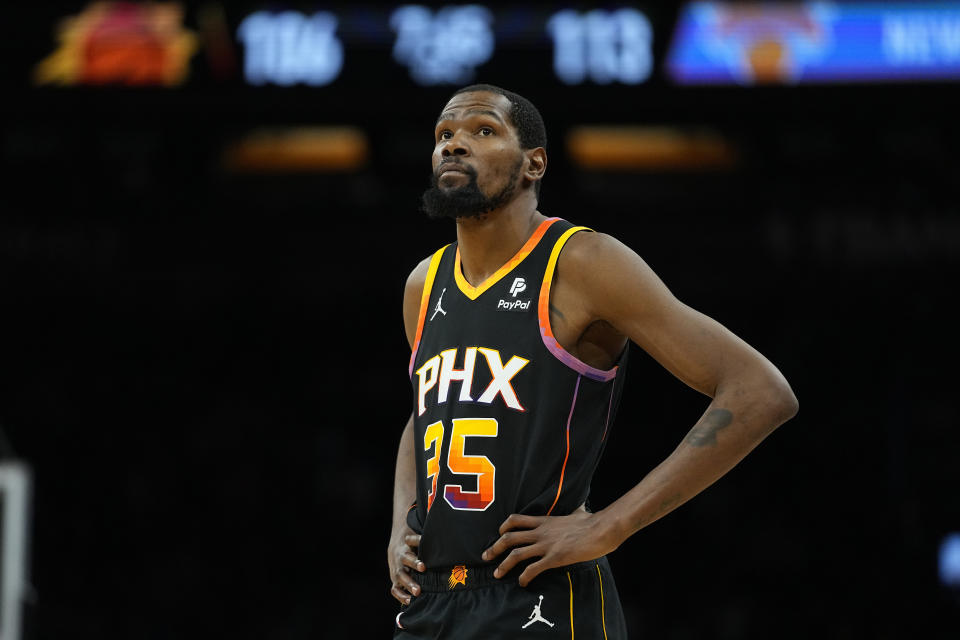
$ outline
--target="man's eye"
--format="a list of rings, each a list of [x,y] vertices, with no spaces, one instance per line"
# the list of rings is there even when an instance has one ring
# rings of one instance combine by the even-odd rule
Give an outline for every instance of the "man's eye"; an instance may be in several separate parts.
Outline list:
[[[488,127],[481,127],[478,131],[480,135],[485,136],[493,135],[494,132],[492,128]]]
[[[448,130],[445,130],[439,133],[439,139],[443,140],[447,140],[451,138],[452,136],[452,132]]]

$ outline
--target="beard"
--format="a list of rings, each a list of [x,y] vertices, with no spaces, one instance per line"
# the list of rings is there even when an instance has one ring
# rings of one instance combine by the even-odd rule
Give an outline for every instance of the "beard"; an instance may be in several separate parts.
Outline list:
[[[438,178],[434,173],[431,177],[431,185],[422,195],[422,209],[430,219],[437,219],[449,217],[456,219],[480,216],[502,206],[511,200],[516,189],[518,181],[515,176],[522,165],[521,157],[511,173],[513,177],[501,191],[487,197],[480,189],[477,182],[477,171],[471,167],[461,164],[457,165],[470,177],[468,183],[462,186],[445,190],[438,187]]]

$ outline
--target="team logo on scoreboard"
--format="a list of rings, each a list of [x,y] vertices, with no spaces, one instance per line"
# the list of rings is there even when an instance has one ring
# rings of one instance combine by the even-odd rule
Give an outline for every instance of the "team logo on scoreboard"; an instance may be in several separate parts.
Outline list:
[[[703,80],[732,80],[745,85],[795,82],[817,65],[835,48],[833,26],[837,11],[827,3],[732,5],[714,2],[702,2],[689,5],[681,16],[677,33],[681,34],[672,46],[668,64],[671,74],[682,82],[688,77]]]
[[[58,29],[59,48],[36,66],[34,76],[36,84],[81,85],[117,84],[143,86],[173,86],[181,84],[189,74],[189,60],[198,48],[197,37],[183,26],[183,7],[177,2],[138,3],[122,2],[92,2],[79,14],[63,19]]]

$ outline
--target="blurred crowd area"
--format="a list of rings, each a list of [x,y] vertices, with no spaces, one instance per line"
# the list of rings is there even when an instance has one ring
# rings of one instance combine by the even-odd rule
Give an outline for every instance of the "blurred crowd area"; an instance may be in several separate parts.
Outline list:
[[[79,15],[86,5],[37,8],[19,30],[7,25],[12,58],[0,129],[4,186],[0,194],[0,288],[4,305],[0,411],[5,457],[27,462],[34,479],[24,637],[179,638],[191,636],[281,638],[386,637],[396,613],[386,568],[395,451],[411,402],[400,306],[405,276],[423,257],[455,238],[453,222],[426,220],[418,201],[428,183],[434,121],[455,85],[419,86],[382,70],[342,86],[250,86],[240,81],[177,88],[37,85],[37,66],[56,52],[56,15]],[[937,577],[938,545],[960,527],[955,410],[956,321],[949,305],[960,269],[960,132],[956,86],[947,81],[747,86],[673,86],[660,72],[667,41],[654,38],[655,75],[646,84],[571,84],[504,66],[480,67],[475,79],[504,85],[536,102],[547,121],[549,165],[539,210],[614,235],[639,253],[682,301],[714,317],[763,352],[785,373],[800,401],[800,413],[715,486],[613,552],[611,562],[633,636],[675,638],[950,638],[956,633],[960,601]],[[594,485],[590,506],[602,509],[669,453],[708,403],[635,348],[621,410]],[[654,34],[677,14],[647,7]],[[183,24],[199,34],[199,5],[187,5]],[[599,162],[617,152],[621,164]]]

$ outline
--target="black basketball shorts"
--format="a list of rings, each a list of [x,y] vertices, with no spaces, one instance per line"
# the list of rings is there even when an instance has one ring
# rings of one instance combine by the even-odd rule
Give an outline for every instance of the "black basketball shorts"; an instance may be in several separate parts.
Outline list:
[[[524,589],[516,583],[521,570],[515,569],[499,580],[492,577],[496,565],[473,567],[458,566],[412,574],[421,587],[421,595],[412,598],[396,617],[394,638],[406,640],[485,640],[541,638],[583,640],[622,640],[626,638],[626,626],[615,584],[606,557],[549,570],[539,575]]]

